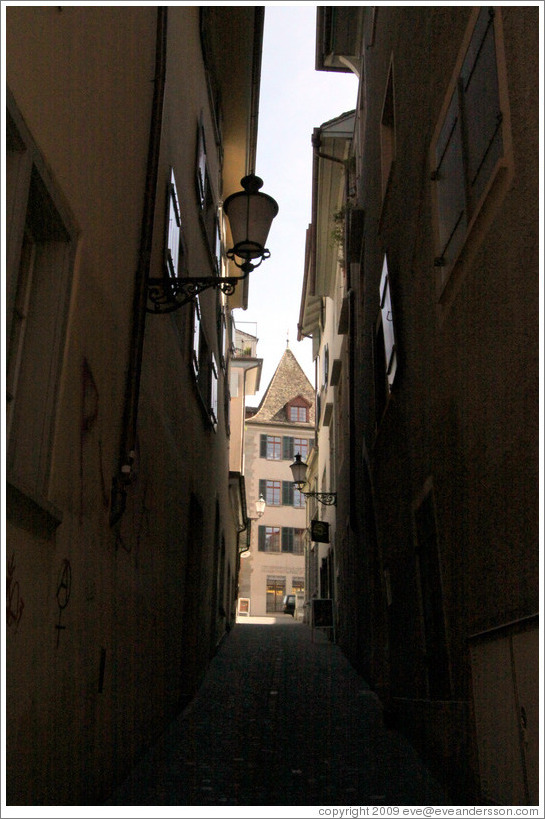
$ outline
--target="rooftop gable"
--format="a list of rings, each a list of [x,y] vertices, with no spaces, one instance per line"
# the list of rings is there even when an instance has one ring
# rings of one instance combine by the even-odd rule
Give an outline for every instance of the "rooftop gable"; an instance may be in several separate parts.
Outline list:
[[[291,350],[287,348],[282,357],[267,389],[256,413],[247,421],[250,423],[269,422],[293,424],[288,418],[287,409],[289,405],[297,405],[303,402],[309,407],[309,424],[314,424],[314,388],[299,364]]]

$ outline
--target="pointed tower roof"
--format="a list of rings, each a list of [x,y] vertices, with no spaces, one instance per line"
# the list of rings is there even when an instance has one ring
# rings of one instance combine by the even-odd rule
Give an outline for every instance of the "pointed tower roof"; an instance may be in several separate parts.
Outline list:
[[[248,419],[246,423],[279,423],[294,424],[288,417],[287,406],[291,404],[308,406],[309,427],[314,425],[314,402],[315,396],[313,387],[291,350],[287,348],[283,354],[255,415]]]

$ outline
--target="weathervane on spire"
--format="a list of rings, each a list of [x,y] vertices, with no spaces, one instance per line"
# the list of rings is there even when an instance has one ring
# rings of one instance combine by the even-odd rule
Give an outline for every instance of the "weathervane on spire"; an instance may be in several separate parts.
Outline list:
[[[289,349],[289,329],[288,327],[287,331],[286,348]]]

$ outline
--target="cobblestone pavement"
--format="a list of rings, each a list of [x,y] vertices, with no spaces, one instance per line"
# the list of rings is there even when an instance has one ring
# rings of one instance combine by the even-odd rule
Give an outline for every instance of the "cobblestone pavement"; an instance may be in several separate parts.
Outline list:
[[[238,623],[223,642],[208,671],[196,697],[144,757],[116,793],[110,805],[286,806],[447,805],[446,796],[407,741],[398,733],[384,727],[379,700],[346,659],[339,647],[328,640],[322,631],[314,631],[288,616],[275,619]]]

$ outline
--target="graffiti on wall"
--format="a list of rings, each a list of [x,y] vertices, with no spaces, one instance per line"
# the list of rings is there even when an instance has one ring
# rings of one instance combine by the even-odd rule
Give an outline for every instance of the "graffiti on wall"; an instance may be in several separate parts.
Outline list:
[[[59,613],[58,623],[55,627],[57,631],[57,649],[59,645],[61,631],[67,628],[61,624],[62,614],[68,604],[70,597],[72,580],[71,565],[69,560],[64,559],[62,563],[58,578],[56,592],[56,596]]]
[[[81,379],[82,388],[81,397],[80,448],[80,524],[83,518],[84,503],[85,447],[90,435],[96,424],[99,412],[99,392],[88,360],[84,358],[82,362]],[[102,441],[98,439],[98,467],[102,499],[103,506],[107,509],[109,505],[109,496],[104,475],[102,445]]]
[[[6,623],[8,627],[13,627],[16,633],[22,617],[24,608],[24,602],[20,592],[19,582],[15,578],[15,572],[16,568],[15,559],[15,554],[13,553],[7,567],[6,615]]]

